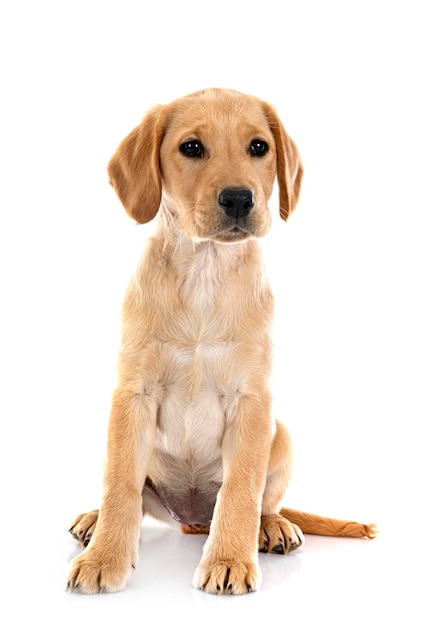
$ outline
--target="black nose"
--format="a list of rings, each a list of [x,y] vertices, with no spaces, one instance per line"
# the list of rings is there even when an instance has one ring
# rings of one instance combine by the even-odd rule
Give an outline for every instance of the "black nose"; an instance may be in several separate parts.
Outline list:
[[[221,191],[217,200],[226,213],[228,215],[237,219],[246,216],[252,208],[254,204],[253,194],[251,190],[244,188],[227,187]]]

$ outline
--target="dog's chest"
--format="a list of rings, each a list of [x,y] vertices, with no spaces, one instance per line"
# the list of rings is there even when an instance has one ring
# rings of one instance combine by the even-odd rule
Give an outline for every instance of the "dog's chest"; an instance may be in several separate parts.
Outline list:
[[[149,321],[147,338],[137,375],[140,388],[152,395],[157,404],[156,421],[157,432],[152,477],[156,478],[156,466],[164,476],[171,465],[175,465],[174,473],[194,473],[196,467],[213,467],[219,477],[221,461],[221,447],[225,428],[237,416],[243,397],[264,388],[269,374],[269,336],[271,312],[271,298],[254,241],[245,246],[215,246],[210,243],[192,245],[184,241],[169,252],[167,260],[156,267],[155,261],[163,254],[150,256],[140,284],[153,286],[149,299],[145,301],[149,311],[140,308],[140,319]],[[129,348],[125,353],[132,357],[132,326],[128,324]]]
[[[246,309],[247,303],[251,304],[253,296],[246,297],[246,288],[239,290],[242,281],[239,255],[234,255],[230,249],[215,251],[214,246],[202,243],[193,253],[175,261],[177,274],[175,305],[170,305],[173,315],[169,315],[169,322],[160,330],[167,343],[175,346],[175,360],[179,363],[219,360],[235,338],[240,336],[241,322],[232,313],[236,310],[241,313]],[[249,290],[253,285],[247,285]]]
[[[233,343],[221,341],[213,341],[202,331],[203,341],[165,344],[163,351],[168,361],[168,375],[164,384],[163,397],[158,414],[158,443],[166,453],[175,457],[206,459],[209,455],[209,449],[216,453],[220,446],[227,417],[228,403],[233,407],[236,403],[240,384],[240,379],[233,367],[236,348]],[[189,332],[193,331],[190,325]]]
[[[226,259],[217,257],[203,246],[181,270],[183,278],[179,287],[181,302],[172,319],[173,328],[164,329],[165,334],[162,349],[166,375],[164,382],[163,397],[158,416],[158,444],[169,454],[176,457],[194,456],[205,458],[209,455],[209,449],[216,451],[220,446],[226,421],[237,403],[243,383],[243,370],[241,362],[242,344],[238,335],[239,325],[231,311],[237,303],[232,300],[230,285],[227,279]]]

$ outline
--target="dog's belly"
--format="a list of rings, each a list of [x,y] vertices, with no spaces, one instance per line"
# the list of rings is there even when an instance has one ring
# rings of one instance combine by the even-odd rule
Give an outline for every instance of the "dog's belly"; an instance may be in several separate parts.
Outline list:
[[[152,460],[150,464],[146,486],[152,490],[173,518],[185,524],[197,524],[208,526],[212,517],[217,494],[222,481],[222,454],[221,450],[222,428],[221,407],[216,411],[216,404],[210,396],[203,396],[202,402],[195,402],[189,408],[184,408],[176,396],[172,401],[166,400],[159,416],[157,433]]]
[[[209,527],[212,517],[217,495],[220,487],[219,483],[211,482],[207,482],[203,485],[197,486],[188,486],[186,482],[174,485],[154,484],[148,476],[144,488],[144,496],[157,499],[169,513],[172,518],[186,525],[198,525],[204,527]]]

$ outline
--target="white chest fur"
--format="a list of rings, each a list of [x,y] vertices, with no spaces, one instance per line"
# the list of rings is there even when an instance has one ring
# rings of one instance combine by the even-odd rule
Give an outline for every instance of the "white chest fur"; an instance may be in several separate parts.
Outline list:
[[[231,280],[236,281],[240,263],[239,256],[230,246],[216,246],[211,243],[194,244],[192,254],[175,255],[172,260],[181,279],[178,286],[181,304],[175,315],[174,332],[163,345],[163,352],[169,363],[169,378],[166,382],[163,401],[159,411],[158,428],[158,444],[164,452],[177,458],[188,459],[199,458],[201,464],[211,453],[218,456],[226,421],[231,418],[228,412],[229,404],[233,406],[241,384],[241,379],[235,368],[239,346],[236,336],[236,321],[230,313]]]
[[[141,293],[147,294],[146,285],[153,286],[138,307],[139,313],[126,321],[128,354],[132,363],[135,349],[144,353],[139,360],[141,367],[136,386],[157,399],[155,449],[149,474],[155,480],[175,466],[175,472],[182,471],[192,479],[196,468],[207,471],[210,465],[217,481],[221,479],[221,447],[224,430],[236,414],[238,405],[243,396],[266,386],[270,367],[270,341],[269,334],[272,310],[272,299],[263,273],[260,253],[255,241],[229,245],[204,242],[178,241],[167,250],[156,239],[141,266],[132,297],[137,299]],[[144,289],[138,289],[137,281],[144,281]],[[144,332],[146,337],[142,346],[140,338]],[[135,322],[142,331],[134,332]]]

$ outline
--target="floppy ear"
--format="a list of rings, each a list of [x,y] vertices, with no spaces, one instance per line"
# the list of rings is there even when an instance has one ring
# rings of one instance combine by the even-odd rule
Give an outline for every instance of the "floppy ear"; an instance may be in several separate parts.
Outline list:
[[[108,171],[110,182],[129,215],[139,223],[146,223],[154,218],[160,205],[162,187],[159,157],[160,147],[165,129],[165,107],[157,105],[148,112],[141,123],[121,142],[108,165]]]
[[[301,183],[304,172],[299,153],[295,144],[286,132],[276,112],[272,106],[267,103],[263,103],[264,110],[275,141],[277,153],[277,177],[279,189],[279,194],[280,216],[285,222],[297,205],[300,192]]]

